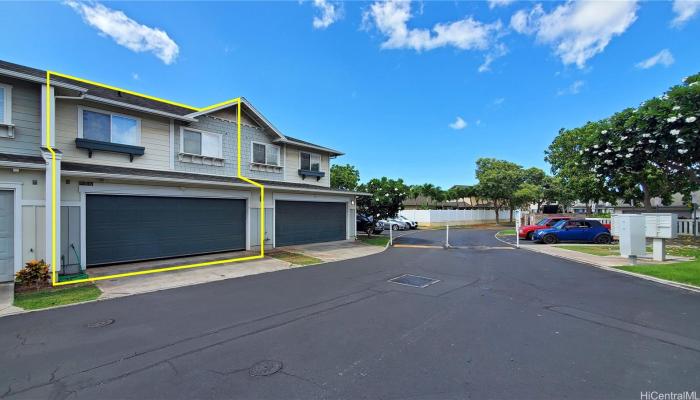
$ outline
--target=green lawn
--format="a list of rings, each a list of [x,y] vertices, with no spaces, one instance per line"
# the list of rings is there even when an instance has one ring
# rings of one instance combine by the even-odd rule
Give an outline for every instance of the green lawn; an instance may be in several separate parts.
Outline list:
[[[365,235],[358,235],[357,237],[359,241],[363,242],[363,243],[371,245],[382,246],[382,247],[386,246],[389,240],[389,236],[382,236],[374,235],[370,237],[369,237]]]
[[[692,261],[663,265],[646,265],[624,266],[616,267],[622,270],[638,273],[677,282],[700,286],[700,260],[697,259]]]
[[[307,256],[302,254],[284,251],[276,251],[273,253],[269,254],[269,256],[277,259],[291,263],[291,264],[303,266],[308,265],[317,264],[323,261],[319,259],[314,257]]]
[[[615,268],[627,271],[651,276],[677,282],[700,286],[700,247],[694,246],[667,246],[667,254],[675,256],[693,257],[696,259],[692,261],[661,265],[648,265],[620,266]],[[619,245],[558,245],[557,247],[600,256],[619,255]],[[651,246],[647,246],[647,253],[653,252]]]
[[[556,247],[598,256],[604,256],[619,255],[619,246],[615,245],[556,245]]]
[[[34,310],[63,305],[93,300],[97,299],[101,294],[100,289],[92,283],[58,288],[49,288],[31,292],[15,293],[14,305],[27,310]]]
[[[516,233],[515,229],[505,229],[507,230],[502,230],[497,233],[498,236],[512,236],[516,235]]]

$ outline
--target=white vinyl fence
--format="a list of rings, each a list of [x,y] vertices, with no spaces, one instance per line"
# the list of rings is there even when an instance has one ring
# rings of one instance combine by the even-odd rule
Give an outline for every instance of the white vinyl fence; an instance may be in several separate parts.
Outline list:
[[[399,214],[422,225],[426,226],[459,225],[470,225],[486,223],[492,223],[496,222],[496,214],[494,210],[402,210]],[[509,217],[509,210],[501,210],[499,216],[501,221],[508,221]]]
[[[678,235],[700,235],[700,220],[694,220],[678,220]],[[693,229],[693,222],[695,225],[695,229]]]

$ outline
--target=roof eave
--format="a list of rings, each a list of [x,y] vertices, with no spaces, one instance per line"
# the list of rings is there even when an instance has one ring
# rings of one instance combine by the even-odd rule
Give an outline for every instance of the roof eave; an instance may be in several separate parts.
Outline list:
[[[24,80],[42,84],[46,84],[46,79],[32,75],[10,70],[6,69],[0,68],[0,74]],[[74,90],[84,93],[88,91],[88,89],[80,86],[70,84],[55,80],[49,83],[53,86],[67,89]]]
[[[154,109],[108,99],[102,97],[91,95],[85,95],[83,99],[87,100],[134,110],[161,116],[187,122],[197,122],[197,119],[187,116],[189,115],[182,116],[180,115]]]
[[[274,141],[277,143],[283,143],[292,145],[298,147],[316,150],[325,152],[330,154],[333,156],[341,156],[345,154],[345,153],[329,148],[324,147],[315,145],[302,143],[294,141],[287,139],[279,139]]]

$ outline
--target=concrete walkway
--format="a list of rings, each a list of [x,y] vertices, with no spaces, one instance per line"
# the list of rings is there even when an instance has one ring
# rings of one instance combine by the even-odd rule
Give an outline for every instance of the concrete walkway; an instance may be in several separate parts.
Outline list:
[[[611,268],[621,266],[630,265],[630,259],[620,256],[604,256],[594,255],[572,250],[561,248],[554,245],[532,244],[521,244],[521,248],[537,252],[586,263]],[[637,258],[637,265],[652,264],[668,264],[685,261],[691,261],[693,258],[672,256],[667,255],[665,262],[654,261],[651,256]]]
[[[96,283],[103,293],[100,299],[113,298],[148,292],[229,279],[263,273],[278,271],[298,267],[288,262],[276,259],[272,257],[266,257],[265,259],[230,263],[189,269],[101,281]],[[384,247],[367,245],[358,242],[341,241],[333,242],[275,248],[275,251],[280,250],[302,254],[317,258],[325,262],[345,260],[373,254],[383,251]],[[206,256],[200,256],[196,262],[205,261]],[[240,257],[250,255],[241,253]]]
[[[322,243],[281,247],[276,248],[275,250],[280,250],[303,254],[309,256],[321,259],[325,262],[330,262],[362,257],[378,253],[385,249],[381,246],[367,245],[362,243],[345,241],[338,241],[334,242]]]
[[[13,306],[14,296],[14,283],[10,282],[8,283],[0,283],[0,316],[12,314],[23,311],[20,308]]]

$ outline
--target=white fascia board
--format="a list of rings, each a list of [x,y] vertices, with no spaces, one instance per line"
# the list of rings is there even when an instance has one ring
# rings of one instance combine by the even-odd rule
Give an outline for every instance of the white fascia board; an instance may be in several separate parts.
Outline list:
[[[286,140],[286,137],[266,118],[256,109],[252,105],[248,100],[241,96],[241,104],[243,105],[248,109],[268,128],[280,138],[280,140]],[[210,109],[204,111],[200,111],[188,114],[185,116],[193,118],[208,114],[230,107],[236,106],[238,103],[229,103]]]

